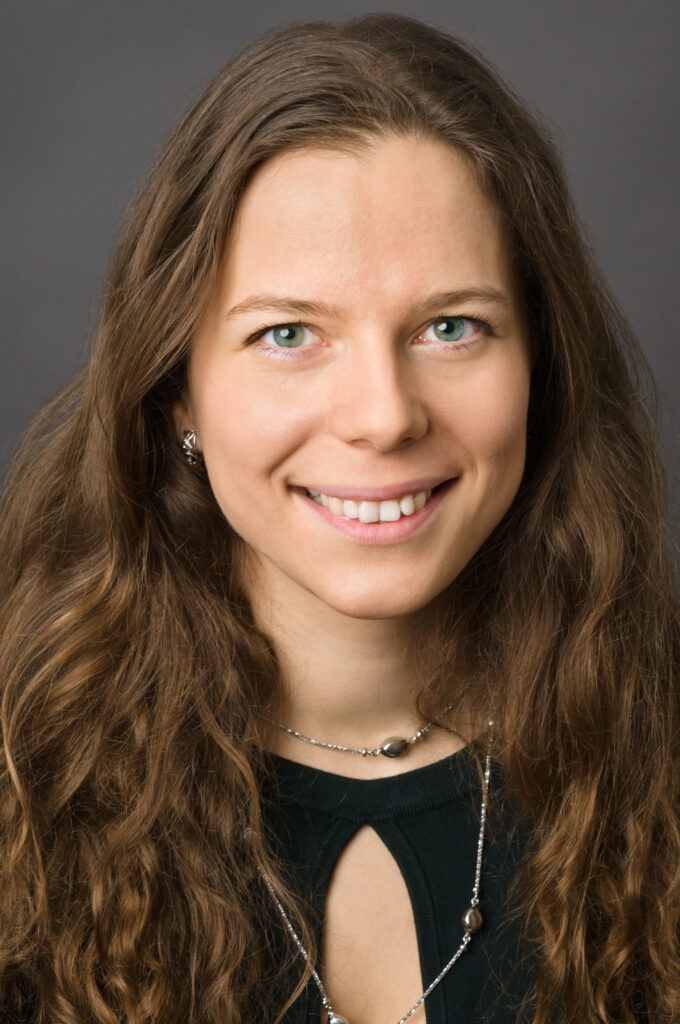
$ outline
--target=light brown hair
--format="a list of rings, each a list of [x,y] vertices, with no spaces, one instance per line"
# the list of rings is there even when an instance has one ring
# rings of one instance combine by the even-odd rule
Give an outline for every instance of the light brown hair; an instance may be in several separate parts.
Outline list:
[[[641,352],[593,265],[571,207],[560,164],[545,131],[471,48],[413,19],[375,14],[338,27],[318,22],[294,25],[260,38],[225,68],[178,127],[135,202],[108,281],[94,355],[78,379],[46,408],[24,438],[8,480],[1,523],[0,986],[2,1013],[18,1012],[25,989],[36,989],[45,1022],[229,1024],[275,1019],[284,1007],[266,994],[283,991],[265,934],[265,909],[253,864],[266,868],[292,915],[305,909],[286,889],[261,833],[258,791],[263,765],[258,714],[275,700],[280,667],[268,637],[256,628],[240,580],[244,548],[215,503],[205,474],[185,462],[174,436],[171,411],[185,384],[185,365],[195,325],[211,294],[241,193],[256,166],[285,149],[325,145],[356,151],[386,133],[439,138],[465,153],[484,188],[503,211],[528,309],[534,353],[525,476],[511,509],[445,594],[423,627],[439,653],[439,690],[453,692],[464,668],[481,673],[476,696],[494,705],[498,757],[535,831],[521,886],[528,936],[541,959],[532,1020],[544,1024],[553,1008],[565,1021],[630,1023],[638,1005],[657,1023],[680,1015],[680,718],[678,712],[679,617],[666,526],[666,493],[653,422],[642,399],[652,388]],[[247,825],[255,831],[252,847],[242,841]]]

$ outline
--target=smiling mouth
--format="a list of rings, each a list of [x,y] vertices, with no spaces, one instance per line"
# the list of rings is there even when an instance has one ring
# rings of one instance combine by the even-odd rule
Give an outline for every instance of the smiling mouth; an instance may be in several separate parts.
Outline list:
[[[432,496],[449,487],[458,478],[451,478],[430,489],[418,491],[411,494],[404,495],[399,499],[391,499],[380,501],[367,501],[345,500],[323,494],[307,488],[293,488],[304,493],[316,503],[324,507],[335,517],[358,521],[364,523],[381,523],[394,522],[413,515],[424,507]]]

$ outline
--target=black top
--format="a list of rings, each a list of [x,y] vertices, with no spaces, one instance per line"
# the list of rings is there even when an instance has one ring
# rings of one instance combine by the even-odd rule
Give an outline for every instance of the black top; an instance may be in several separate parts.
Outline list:
[[[263,788],[264,816],[270,833],[278,837],[278,853],[288,865],[288,880],[293,890],[311,897],[315,913],[314,926],[319,951],[325,901],[333,869],[344,847],[361,826],[370,825],[391,852],[403,876],[413,907],[424,991],[452,956],[464,935],[461,918],[470,904],[474,882],[480,822],[481,784],[477,762],[466,749],[433,764],[387,778],[359,780],[333,774],[271,754],[272,780]],[[514,815],[497,766],[492,764],[489,811],[480,889],[480,907],[484,922],[464,953],[425,1001],[427,1024],[512,1024],[516,1021],[519,1004],[532,987],[532,963],[522,944],[519,925],[504,918],[523,851],[522,832],[513,834]],[[285,1017],[286,1024],[318,1024],[323,1020],[318,989],[313,980]],[[291,942],[279,917],[282,943]],[[299,977],[291,978],[291,992]]]

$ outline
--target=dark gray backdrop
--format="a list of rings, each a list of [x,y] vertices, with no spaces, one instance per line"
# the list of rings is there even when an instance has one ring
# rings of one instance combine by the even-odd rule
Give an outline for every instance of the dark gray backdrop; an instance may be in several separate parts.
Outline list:
[[[2,160],[2,288],[0,473],[4,474],[19,436],[37,410],[72,378],[89,352],[102,284],[124,211],[156,152],[182,114],[239,46],[267,29],[299,19],[341,20],[368,11],[393,11],[422,18],[475,44],[550,126],[563,155],[579,213],[605,273],[641,341],[661,390],[660,425],[676,508],[680,503],[678,323],[680,319],[678,182],[680,175],[677,55],[680,49],[680,6],[672,0],[547,0],[531,3],[514,0],[371,0],[357,0],[229,3],[210,0],[5,0],[0,18],[0,93]]]

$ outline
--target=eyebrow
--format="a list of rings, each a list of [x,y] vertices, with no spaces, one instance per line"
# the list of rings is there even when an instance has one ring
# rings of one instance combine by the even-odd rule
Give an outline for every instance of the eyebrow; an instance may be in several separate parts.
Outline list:
[[[318,316],[332,318],[342,317],[342,310],[318,301],[268,294],[258,294],[250,296],[233,306],[225,315],[225,321],[247,313],[265,310],[278,310],[306,316]],[[442,308],[473,301],[482,301],[510,307],[510,300],[506,294],[490,286],[478,286],[450,291],[436,292],[419,301],[406,310],[407,317],[416,316],[434,308]]]

